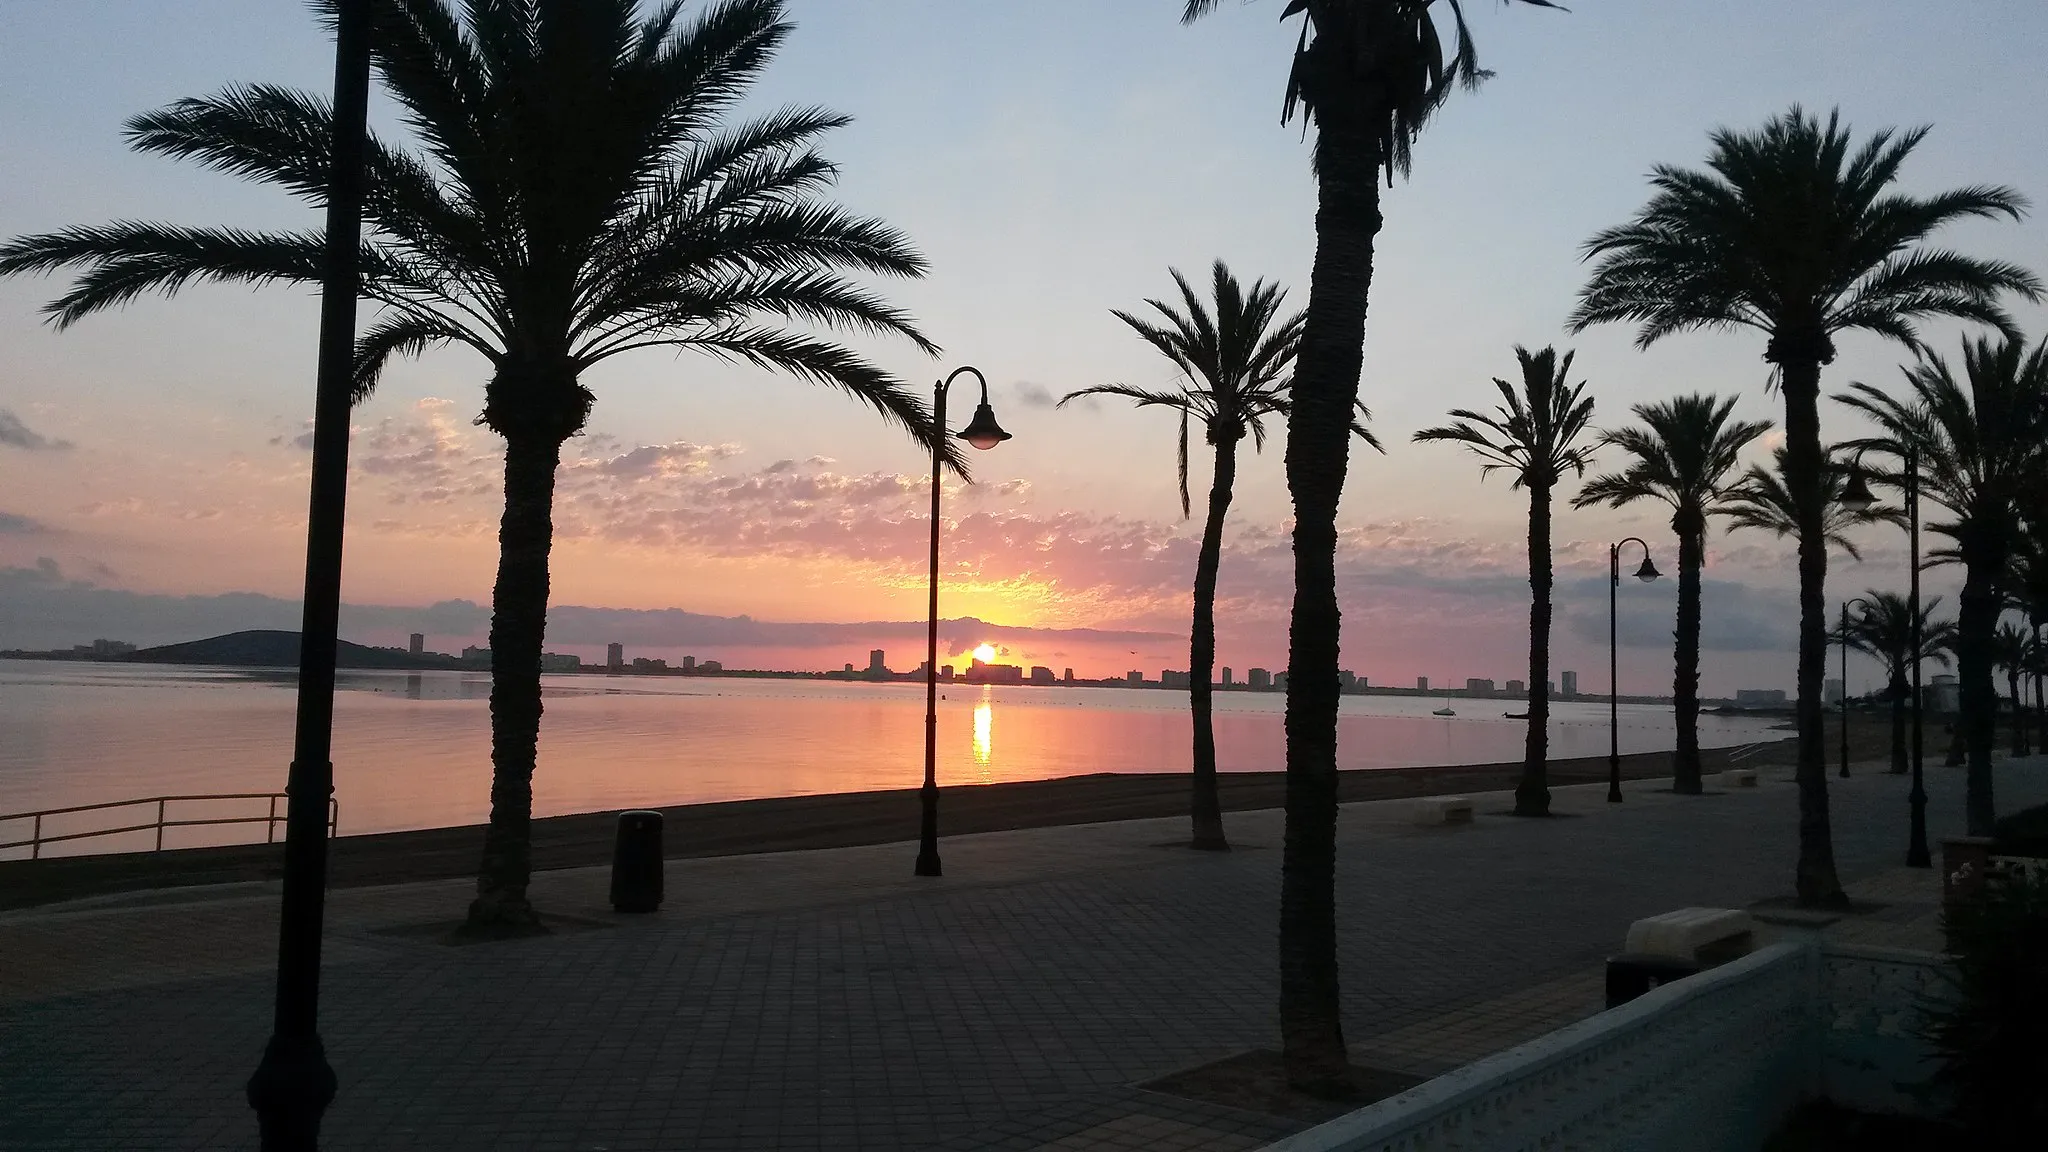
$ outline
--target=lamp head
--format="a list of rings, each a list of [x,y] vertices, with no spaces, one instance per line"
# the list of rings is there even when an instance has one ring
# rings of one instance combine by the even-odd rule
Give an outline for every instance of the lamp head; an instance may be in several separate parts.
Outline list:
[[[1644,562],[1635,574],[1638,580],[1646,583],[1656,581],[1661,575],[1646,551]]]
[[[1876,503],[1875,499],[1860,469],[1851,467],[1848,478],[1836,501],[1848,511],[1859,513],[1864,512]]]
[[[982,387],[980,403],[968,425],[956,434],[957,438],[964,440],[976,449],[985,450],[991,449],[1011,437],[997,422],[988,400],[986,382]]]

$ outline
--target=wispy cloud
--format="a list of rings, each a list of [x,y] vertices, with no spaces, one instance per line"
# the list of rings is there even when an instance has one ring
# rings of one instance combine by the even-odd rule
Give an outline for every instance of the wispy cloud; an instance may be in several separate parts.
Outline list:
[[[49,438],[28,427],[9,409],[0,408],[0,444],[30,451],[65,451],[74,448],[73,443],[67,440]]]

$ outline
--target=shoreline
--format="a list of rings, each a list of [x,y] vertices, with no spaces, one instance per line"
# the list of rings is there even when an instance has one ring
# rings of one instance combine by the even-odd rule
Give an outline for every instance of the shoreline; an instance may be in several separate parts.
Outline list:
[[[918,791],[913,788],[663,806],[665,857],[675,859],[795,851],[907,841],[916,838]],[[942,828],[947,836],[1186,814],[1190,776],[1176,772],[1137,774],[1100,773],[1047,780],[942,787]],[[269,880],[281,875],[282,843],[241,845],[0,861],[0,911],[135,890]],[[329,887],[340,888],[471,876],[478,864],[484,825],[470,825],[338,837],[330,842]],[[1512,789],[1522,764],[1518,761],[1477,765],[1339,771],[1339,803]],[[612,857],[615,810],[537,818],[532,825],[534,871],[606,865]],[[1226,812],[1280,808],[1284,802],[1284,772],[1220,773],[1221,804]],[[1600,782],[1607,778],[1606,756],[1550,762],[1552,786]],[[1621,756],[1622,778],[1641,782],[1670,775],[1672,751]],[[1744,759],[1744,766],[1790,763],[1795,741],[1787,737]],[[1718,772],[1737,748],[1702,749],[1703,772]]]

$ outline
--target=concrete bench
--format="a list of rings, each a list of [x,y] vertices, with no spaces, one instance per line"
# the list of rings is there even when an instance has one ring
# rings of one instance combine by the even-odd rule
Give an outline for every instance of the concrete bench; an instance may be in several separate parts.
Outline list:
[[[1719,775],[1722,788],[1755,788],[1758,784],[1757,770],[1750,768],[1733,768],[1722,771]]]
[[[1625,949],[1630,954],[1672,957],[1707,965],[1724,962],[1750,952],[1753,935],[1753,921],[1748,913],[1740,910],[1705,908],[1685,908],[1637,921],[1628,930]]]
[[[1474,818],[1474,803],[1467,797],[1449,796],[1445,797],[1427,797],[1414,800],[1411,812],[1413,820],[1418,825],[1447,825],[1472,823]]]

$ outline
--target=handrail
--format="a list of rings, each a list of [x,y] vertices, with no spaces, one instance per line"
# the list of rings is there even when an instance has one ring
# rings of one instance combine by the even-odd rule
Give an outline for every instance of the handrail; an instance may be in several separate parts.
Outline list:
[[[289,798],[285,792],[162,795],[124,801],[70,806],[0,815],[0,824],[20,820],[32,820],[30,839],[0,843],[0,851],[23,847],[31,847],[31,859],[39,859],[42,845],[152,830],[156,832],[154,851],[164,850],[164,828],[257,823],[266,824],[266,843],[275,843],[277,823],[287,817],[278,813],[278,800]],[[117,827],[51,835],[43,835],[43,817],[141,806],[156,805],[156,816],[153,821]],[[270,808],[264,816],[231,816],[173,820],[169,818],[169,804],[176,802],[197,802],[266,799]],[[338,835],[338,801],[330,795],[326,822],[330,838]]]
[[[1737,747],[1729,756],[1727,762],[1731,764],[1737,763],[1783,742],[1782,738],[1779,740],[1760,741]]]

